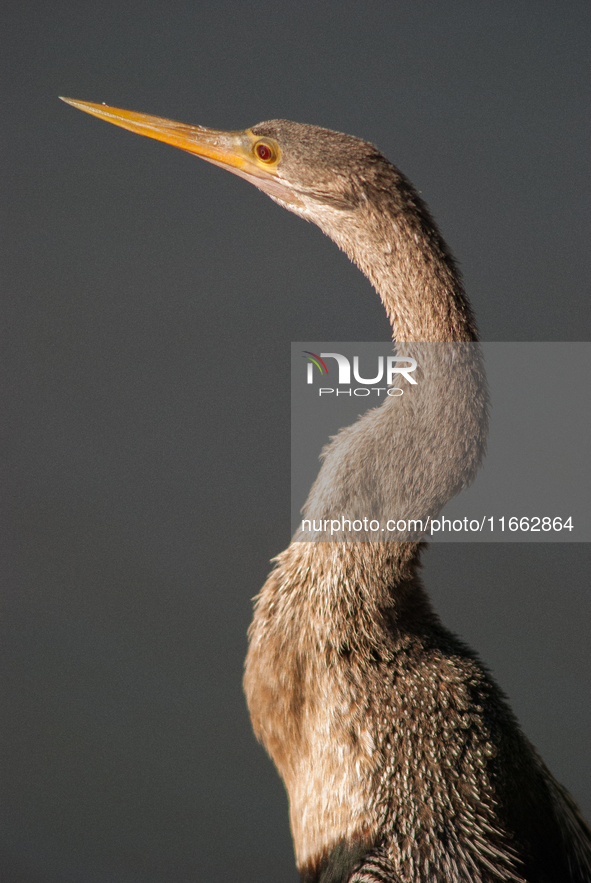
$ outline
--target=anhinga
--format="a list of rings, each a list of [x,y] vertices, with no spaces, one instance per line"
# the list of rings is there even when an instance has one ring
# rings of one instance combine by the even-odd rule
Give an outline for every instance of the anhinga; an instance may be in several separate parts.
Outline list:
[[[444,883],[591,883],[591,833],[568,793],[556,782],[520,729],[501,691],[473,652],[440,624],[418,577],[421,544],[414,542],[293,542],[279,558],[257,600],[246,663],[245,688],[254,729],[267,748],[286,784],[298,867],[303,881],[318,883]],[[394,340],[411,347],[423,341],[452,345],[456,362],[453,396],[437,386],[441,372],[432,372],[418,409],[388,401],[336,436],[328,449],[305,510],[312,514],[364,496],[364,482],[371,481],[387,495],[404,497],[415,512],[434,513],[473,476],[482,456],[486,418],[486,391],[477,349],[461,349],[477,339],[476,327],[455,264],[424,203],[406,178],[368,142],[321,128],[276,119],[236,133],[217,131],[96,104],[65,99],[72,105],[117,125],[182,148],[245,178],[286,208],[315,223],[348,254],[377,289],[391,322]],[[417,435],[421,435],[422,457],[417,457]]]

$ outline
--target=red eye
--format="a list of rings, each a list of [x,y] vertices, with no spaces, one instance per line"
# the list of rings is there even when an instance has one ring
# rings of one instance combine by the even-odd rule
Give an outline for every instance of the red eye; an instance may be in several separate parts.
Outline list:
[[[267,144],[263,142],[259,142],[255,147],[255,152],[257,156],[261,161],[266,162],[271,162],[274,158],[274,152],[271,147]]]

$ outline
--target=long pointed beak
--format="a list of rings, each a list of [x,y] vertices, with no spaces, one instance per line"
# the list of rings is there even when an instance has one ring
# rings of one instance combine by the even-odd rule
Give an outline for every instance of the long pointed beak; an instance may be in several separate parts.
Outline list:
[[[248,153],[255,139],[248,130],[242,131],[223,131],[185,124],[167,119],[99,104],[61,97],[61,100],[83,111],[133,132],[173,145],[231,170],[245,168],[249,163]]]

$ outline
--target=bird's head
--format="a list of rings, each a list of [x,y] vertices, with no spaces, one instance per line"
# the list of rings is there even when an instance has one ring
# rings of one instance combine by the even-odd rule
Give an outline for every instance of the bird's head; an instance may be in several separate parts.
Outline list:
[[[264,122],[242,131],[223,131],[185,124],[170,120],[98,104],[63,98],[66,102],[86,112],[126,129],[176,146],[230,171],[252,183],[286,208],[323,227],[327,214],[353,212],[363,199],[364,185],[368,170],[386,161],[373,145],[354,137],[319,127],[282,120]]]

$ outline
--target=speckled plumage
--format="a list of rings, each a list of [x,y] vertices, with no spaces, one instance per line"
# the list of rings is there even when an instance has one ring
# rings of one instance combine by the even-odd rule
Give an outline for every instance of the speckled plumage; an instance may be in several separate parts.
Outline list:
[[[475,654],[442,626],[430,604],[419,577],[421,546],[413,543],[293,543],[279,558],[256,602],[245,675],[245,688],[254,728],[274,760],[288,791],[297,863],[304,883],[494,883],[591,883],[591,835],[570,797],[554,780],[518,726],[503,695]],[[344,135],[280,120],[254,126],[253,134],[276,140],[282,150],[277,175],[286,194],[291,186],[295,199],[269,194],[287,208],[318,224],[369,277],[383,301],[396,341],[475,342],[476,329],[457,269],[426,207],[409,182],[372,145]],[[473,476],[483,454],[486,390],[477,355],[470,357],[457,374],[448,412],[440,406],[443,390],[434,378],[422,401],[425,433],[436,426],[438,435],[427,462],[416,459],[416,427],[404,425],[412,415],[400,408],[378,409],[332,440],[305,511],[316,512],[330,497],[351,499],[352,461],[371,463],[375,433],[396,452],[395,471],[382,478],[392,494],[403,483],[409,506],[435,512]],[[424,412],[440,408],[430,424]]]

